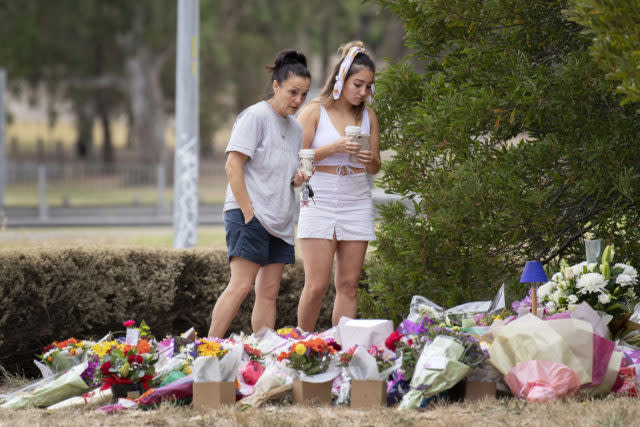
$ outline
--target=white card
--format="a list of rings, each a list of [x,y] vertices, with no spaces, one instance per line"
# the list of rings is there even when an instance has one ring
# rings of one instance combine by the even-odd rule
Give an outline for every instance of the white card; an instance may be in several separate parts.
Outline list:
[[[424,367],[428,369],[437,370],[441,370],[445,369],[447,361],[447,359],[443,357],[429,357],[431,358],[426,358],[425,361]]]
[[[139,337],[139,329],[135,328],[127,328],[126,331],[126,344],[133,346],[137,345],[137,344]]]

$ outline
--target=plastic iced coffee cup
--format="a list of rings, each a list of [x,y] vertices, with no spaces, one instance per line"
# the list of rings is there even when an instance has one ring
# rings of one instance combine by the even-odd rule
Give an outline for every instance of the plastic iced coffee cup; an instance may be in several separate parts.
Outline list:
[[[309,177],[312,175],[313,171],[314,154],[314,150],[310,149],[303,149],[299,151],[298,155],[300,163],[300,169],[306,173]]]
[[[353,138],[360,134],[361,130],[362,129],[358,126],[347,126],[345,129],[345,134],[347,137],[351,137]]]

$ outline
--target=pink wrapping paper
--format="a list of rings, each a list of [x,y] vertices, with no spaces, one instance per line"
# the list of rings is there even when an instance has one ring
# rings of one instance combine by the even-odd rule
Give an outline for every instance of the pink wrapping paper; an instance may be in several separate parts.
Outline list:
[[[592,382],[582,386],[585,387],[596,386],[601,384],[605,375],[613,352],[615,348],[615,344],[609,340],[594,334],[593,339],[593,359],[592,378]]]
[[[505,377],[505,381],[514,395],[530,402],[542,402],[549,401],[568,396],[575,395],[580,387],[580,379],[577,374],[565,365],[556,362],[535,360],[518,363]]]

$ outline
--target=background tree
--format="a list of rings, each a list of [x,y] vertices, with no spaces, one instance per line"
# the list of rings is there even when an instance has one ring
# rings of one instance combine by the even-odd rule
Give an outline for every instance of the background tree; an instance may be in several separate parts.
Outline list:
[[[573,0],[568,11],[569,19],[585,27],[584,33],[591,37],[593,42],[589,49],[595,60],[607,74],[607,78],[621,82],[616,91],[624,95],[623,102],[640,102],[640,5],[639,1],[620,0],[616,1],[604,0]]]
[[[114,158],[110,129],[111,116],[126,112],[130,128],[129,146],[138,154],[138,160],[148,163],[163,162],[167,156],[164,138],[167,116],[172,115],[175,86],[175,64],[176,0],[142,0],[134,2],[123,0],[78,0],[5,2],[0,0],[0,38],[11,42],[0,44],[0,63],[9,69],[10,82],[27,82],[48,87],[53,109],[61,98],[72,99],[78,131],[77,153],[84,158],[92,152],[92,128],[97,118],[103,127],[103,160],[110,163]],[[266,91],[267,73],[265,69],[280,48],[302,49],[309,57],[320,56],[323,70],[322,75],[314,75],[314,84],[321,87],[330,64],[330,56],[340,44],[354,38],[362,38],[378,57],[401,57],[403,48],[398,42],[401,38],[393,16],[372,4],[366,5],[359,0],[312,0],[295,4],[288,0],[200,0],[200,128],[203,154],[213,153],[213,135],[244,108],[258,100]]]
[[[394,0],[376,2],[388,8],[405,23],[408,44],[423,62],[424,72],[404,61],[392,63],[377,81],[376,106],[381,122],[383,148],[395,150],[392,160],[384,162],[381,183],[388,191],[404,196],[412,206],[411,210],[396,202],[383,208],[376,249],[368,264],[369,294],[363,294],[365,313],[397,318],[406,315],[412,294],[421,294],[447,305],[491,297],[502,281],[515,285],[525,260],[540,259],[547,265],[563,257],[584,257],[583,237],[596,236],[615,242],[619,259],[640,262],[638,203],[640,199],[639,116],[630,104],[621,106],[614,85],[594,61],[588,50],[593,42],[582,26],[565,18],[569,1],[428,1]]]

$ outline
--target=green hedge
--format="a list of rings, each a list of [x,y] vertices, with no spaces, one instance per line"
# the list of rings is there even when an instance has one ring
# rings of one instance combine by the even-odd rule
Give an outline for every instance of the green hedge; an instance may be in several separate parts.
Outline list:
[[[146,320],[156,336],[174,335],[194,326],[201,336],[208,332],[211,309],[228,282],[230,274],[225,252],[199,249],[179,250],[136,248],[75,248],[69,249],[0,250],[0,365],[10,371],[31,375],[36,373],[32,360],[43,347],[55,340],[62,340],[73,336],[77,338],[99,338],[109,331],[123,330],[122,322],[127,319]],[[296,324],[297,305],[304,281],[304,273],[301,261],[285,268],[278,301],[277,327]],[[251,332],[250,319],[254,297],[253,291],[243,304],[228,332]],[[319,329],[331,327],[331,308],[334,295],[333,287],[325,298],[318,325]]]

